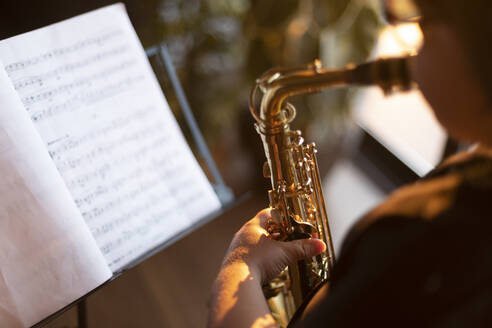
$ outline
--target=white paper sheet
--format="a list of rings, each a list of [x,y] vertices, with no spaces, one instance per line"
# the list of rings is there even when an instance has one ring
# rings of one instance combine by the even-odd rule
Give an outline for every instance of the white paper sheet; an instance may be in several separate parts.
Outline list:
[[[189,227],[195,222],[220,207],[218,199],[191,152],[170,110],[122,5],[114,5],[32,32],[0,42],[0,57],[25,107],[35,124],[49,152],[113,272],[157,245]]]
[[[110,278],[112,274],[49,155],[46,148],[12,86],[7,74],[1,65],[0,70],[0,327],[27,327],[32,325],[80,297]]]

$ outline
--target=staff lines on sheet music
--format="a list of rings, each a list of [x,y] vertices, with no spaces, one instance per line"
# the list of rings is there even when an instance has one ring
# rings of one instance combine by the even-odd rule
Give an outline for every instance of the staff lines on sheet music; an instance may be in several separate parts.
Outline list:
[[[102,195],[113,190],[118,190],[123,188],[134,180],[138,180],[142,176],[142,172],[151,172],[161,170],[168,170],[164,177],[168,178],[179,172],[175,162],[172,167],[168,164],[170,163],[169,158],[173,158],[177,156],[178,152],[177,150],[170,150],[165,152],[164,152],[161,159],[154,158],[148,165],[147,167],[138,167],[134,171],[123,177],[118,179],[109,187],[102,188],[101,186],[97,186],[96,191],[91,191],[79,198],[75,199],[76,204],[80,207],[85,204],[89,205]],[[152,141],[150,146],[147,145],[142,148],[135,151],[127,153],[118,159],[114,160],[114,166],[110,167],[112,169],[119,165],[125,165],[122,163],[129,163],[132,159],[136,162],[138,162],[140,157],[148,154],[151,150],[155,150],[155,144],[161,144],[161,139],[157,139]],[[83,188],[90,181],[85,175],[72,180],[67,184],[71,187],[79,186]],[[83,163],[75,161],[74,167]],[[97,174],[91,174],[92,177],[97,177]],[[168,171],[172,169],[172,172]]]
[[[121,162],[132,161],[138,162],[143,159],[148,158],[147,156],[151,155],[153,151],[157,150],[162,144],[166,142],[171,140],[170,135],[164,135],[155,139],[151,140],[146,144],[142,144],[141,148],[134,152],[127,152],[120,157],[114,160],[117,162]],[[172,161],[177,162],[177,156],[181,154],[175,149],[163,149],[162,151],[165,153],[165,157],[163,159],[166,163],[170,163]],[[157,161],[154,158],[153,161]]]
[[[5,69],[9,76],[14,72],[20,70],[25,69],[31,66],[36,65],[44,61],[50,60],[71,54],[80,51],[85,48],[93,46],[101,47],[107,42],[112,39],[124,35],[124,31],[120,30],[114,30],[98,36],[79,41],[73,44],[63,47],[57,48],[34,57],[23,60],[5,65]]]
[[[175,207],[167,207],[162,209],[158,206],[162,204],[158,198],[152,203],[144,203],[147,207],[142,206],[141,208],[142,212],[131,214],[128,218],[122,217],[124,221],[120,221],[120,225],[115,225],[109,222],[105,225],[104,224],[99,227],[92,230],[95,235],[96,239],[103,243],[101,250],[105,255],[119,246],[119,243],[113,240],[103,241],[104,235],[115,229],[122,229],[123,223],[127,228],[128,226],[127,222],[133,218],[137,218],[145,217],[145,224],[120,231],[120,236],[126,240],[130,239],[138,235],[147,234],[155,224],[172,217],[172,214],[176,214]],[[155,208],[159,208],[157,212],[151,210]],[[162,200],[166,200],[161,195]],[[147,212],[148,216],[144,216]]]
[[[73,179],[68,182],[67,185],[70,189],[74,189],[78,187],[81,188],[85,188],[90,182],[104,180],[106,176],[110,171],[111,167],[109,163],[105,163],[99,167],[97,167],[86,173],[84,173],[76,178]]]
[[[25,88],[32,86],[41,87],[52,78],[57,78],[61,79],[63,75],[86,67],[94,63],[104,60],[126,53],[130,49],[130,45],[123,45],[104,52],[98,53],[81,61],[65,64],[45,73],[32,76],[24,76],[17,78],[12,78],[14,87],[17,91],[21,91]]]
[[[144,175],[142,168],[137,168],[127,175],[121,177],[108,185],[98,185],[95,189],[75,198],[74,200],[77,206],[82,210],[88,206],[92,205],[96,200],[101,198],[104,195],[106,195],[113,191],[117,190],[121,190],[127,181],[135,180]]]
[[[98,80],[104,79],[108,79],[112,75],[127,69],[135,65],[137,60],[133,59],[130,59],[117,64],[112,66],[105,70],[96,73],[90,76],[80,79],[78,79],[70,83],[62,84],[51,89],[46,90],[39,92],[35,92],[29,95],[24,96],[21,100],[25,106],[33,105],[45,100],[52,99],[53,97],[63,93],[70,93],[74,90],[94,84]],[[125,80],[130,80],[134,78],[130,77]]]
[[[81,197],[76,198],[74,199],[75,203],[79,208],[84,204],[92,204],[93,201],[97,199],[102,197],[103,195],[107,195],[111,190],[112,188],[105,185],[98,185],[95,189],[95,190],[89,192]]]
[[[74,158],[69,158],[65,160],[56,162],[56,166],[59,172],[63,174],[65,172],[76,169],[80,167],[86,163],[90,163],[101,156],[107,154],[111,152],[111,147],[114,145],[105,145],[103,146],[98,146],[90,151],[79,156]]]
[[[145,249],[145,245],[142,243],[137,244],[139,245],[135,245],[135,247],[125,252],[121,255],[114,257],[108,264],[109,267],[112,268],[117,265],[121,262],[129,258],[132,258],[134,254],[140,254],[141,250]],[[113,253],[114,249],[118,248],[123,245],[131,239],[129,235],[124,237],[121,237],[116,239],[110,244],[104,246],[100,248],[103,252],[107,250],[107,253]]]
[[[150,212],[157,207],[162,206],[159,200],[166,200],[166,196],[162,196],[159,198],[155,198],[142,203],[134,208],[115,218],[98,226],[91,229],[91,232],[94,237],[98,239],[102,236],[115,230],[132,220],[137,218],[142,217],[142,214]],[[169,208],[158,211],[158,215],[157,213],[150,216],[154,217],[153,222],[154,223],[158,222],[167,216],[169,213],[174,211],[174,208]]]
[[[132,236],[128,234],[126,234],[121,237],[111,240],[100,248],[103,255],[106,255],[113,252],[114,250],[130,240]],[[128,253],[124,255],[128,257]],[[111,263],[110,266],[111,268]]]
[[[118,179],[113,187],[120,189],[127,185],[134,179],[136,180],[141,177],[141,172],[144,171],[148,173],[155,172],[161,175],[156,174],[159,180],[175,180],[179,175],[179,167],[176,162],[172,163],[168,159],[176,156],[178,150],[168,150],[170,151],[163,152],[160,158],[154,158],[149,162],[147,166],[139,167],[133,172],[128,175],[124,180]],[[126,161],[116,160],[111,164],[106,163],[100,167],[97,167],[91,171],[78,176],[68,181],[67,186],[72,189],[82,188],[83,189],[93,181],[99,180],[103,180],[108,172],[122,166],[129,165],[134,165]],[[91,204],[94,199],[93,195],[87,199]],[[168,188],[172,188],[172,184],[168,184]],[[138,149],[133,153],[139,153]],[[79,199],[80,205],[83,204]]]
[[[137,226],[130,230],[124,230],[119,238],[105,242],[103,244],[100,248],[103,254],[106,254],[116,249],[121,246],[123,242],[127,242],[128,241],[136,236],[140,236],[148,234],[154,227],[164,220],[169,220],[169,217],[172,217],[176,215],[176,211],[172,208],[158,214],[151,215],[145,219],[145,224]],[[122,258],[118,256],[117,258],[113,259],[113,264]],[[129,255],[127,254],[121,257],[123,258]],[[147,240],[147,244],[152,241]],[[143,246],[142,244],[139,246]]]
[[[129,173],[119,177],[113,181],[110,187],[113,190],[121,190],[123,189],[125,185],[134,180],[138,179],[143,176],[144,171],[142,167],[137,167],[137,168],[133,170]]]
[[[121,246],[125,242],[133,238],[138,235],[146,234],[153,229],[154,226],[159,226],[159,223],[166,219],[169,223],[172,217],[176,218],[178,208],[182,208],[183,203],[178,203],[175,207],[167,208],[162,211],[147,216],[145,220],[145,224],[142,225],[130,230],[126,230],[122,232],[122,236],[116,239],[104,242],[100,248],[103,254],[108,254]],[[108,223],[108,225],[103,227],[99,230],[95,230],[92,232],[97,234],[99,238],[106,233],[118,227]],[[110,263],[110,267],[115,264],[124,259],[129,254],[124,254],[113,259]],[[183,201],[194,201],[200,196],[200,192],[190,193],[190,197],[189,197]],[[152,244],[153,240],[147,240],[148,244]],[[157,241],[159,237],[155,236],[154,237]],[[141,213],[137,214],[141,218]]]
[[[161,120],[150,126],[144,126],[133,132],[126,134],[122,137],[115,140],[107,141],[83,153],[79,153],[80,145],[75,142],[68,141],[66,144],[72,147],[62,147],[65,151],[73,149],[77,149],[75,157],[63,156],[63,152],[57,151],[49,150],[49,154],[55,159],[55,163],[60,173],[71,171],[88,163],[92,163],[103,156],[112,158],[112,163],[122,165],[129,161],[137,162],[170,138],[170,135],[164,135],[155,139],[148,138],[166,126]],[[142,144],[141,148],[133,151],[124,151],[130,143],[140,143]],[[123,150],[122,156],[111,156],[119,150]],[[165,154],[168,156],[167,160],[176,154]]]
[[[109,229],[114,230],[114,228],[118,227],[135,218],[140,216],[145,210],[153,206],[158,205],[154,202],[150,201],[147,201],[135,207],[121,215],[115,218],[96,227],[92,227],[91,230],[95,238],[98,238],[99,236],[109,232]],[[90,213],[84,212],[84,214],[91,215]]]
[[[143,245],[139,245],[138,247],[128,250],[126,253],[117,257],[116,257],[110,262],[108,264],[109,267],[112,268],[117,265],[121,262],[127,258],[132,258],[134,254],[139,254],[141,250],[145,249],[144,248]]]
[[[150,206],[151,206],[156,203],[154,203],[150,201],[148,201],[134,207],[116,219],[112,219],[111,221],[119,222],[119,224],[122,224],[126,222],[135,216],[139,215],[140,213]],[[89,208],[89,209],[83,212],[82,211],[82,215],[87,222],[97,217],[97,216],[94,215],[95,211],[95,208]],[[100,225],[96,227],[92,227],[92,229],[99,229]]]
[[[92,132],[79,138],[72,138],[65,141],[55,149],[50,148],[50,155],[57,158],[64,153],[83,146],[86,144],[91,144],[99,139],[102,141],[107,140],[107,132],[116,129],[125,130],[125,134],[115,140],[98,143],[102,145],[91,151],[102,152],[97,149],[102,149],[107,152],[114,150],[116,148],[123,147],[132,142],[138,143],[143,139],[155,132],[165,128],[166,126],[165,122],[158,120],[157,122],[153,122],[153,124],[141,126],[135,126],[130,130],[128,122],[124,122],[119,126],[112,126],[107,129],[105,128],[98,130],[93,133]],[[165,136],[168,137],[167,133]]]
[[[172,194],[165,189],[159,188],[168,186],[172,177],[173,181],[172,184],[183,186],[183,183],[188,183],[191,181],[185,178],[183,179],[178,178],[179,168],[165,171],[161,176],[138,184],[131,189],[116,198],[91,207],[80,204],[81,211],[84,219],[88,222],[119,207],[119,205],[124,204],[131,200],[135,201],[136,197],[144,193],[148,196],[145,199],[143,207],[146,208],[152,208],[151,204],[165,204],[164,200],[169,200]],[[130,210],[130,214],[124,214],[122,219],[118,222],[125,222],[131,218],[135,210],[142,206],[136,205],[136,208]],[[184,200],[186,201],[192,199],[191,195]],[[184,205],[181,201],[179,205]]]
[[[195,180],[191,177],[184,177],[179,183],[175,183],[171,184],[169,188],[169,192],[175,196],[181,206],[186,209],[191,206],[192,207],[196,200],[199,199],[202,194],[202,191],[193,190],[189,191],[184,191],[182,187],[183,185],[187,185]]]
[[[131,172],[120,178],[112,182],[111,186],[104,186],[98,185],[94,191],[89,191],[85,194],[75,199],[75,202],[79,208],[86,204],[90,205],[99,197],[111,191],[118,190],[123,188],[134,180],[137,180],[143,176],[143,172],[150,172],[165,169],[161,161],[157,161],[153,160],[145,167],[138,167]],[[82,187],[86,186],[79,181],[87,181],[86,176],[82,176],[74,179],[67,184],[72,187],[78,186]],[[121,166],[129,162],[122,160],[114,160],[115,165],[109,168],[113,169],[119,164]],[[176,152],[166,152],[162,157],[175,156]],[[167,173],[166,177],[178,172]],[[132,154],[138,154],[141,150],[137,150]],[[130,153],[128,160],[133,157]],[[98,175],[90,174],[90,176],[96,176]],[[138,161],[137,157],[134,161]],[[149,147],[148,150],[153,149]],[[131,162],[129,165],[133,165]],[[175,166],[174,169],[178,169]]]
[[[62,173],[72,170],[83,165],[92,163],[103,155],[109,156],[114,151],[117,149],[125,148],[125,144],[114,141],[103,146],[98,146],[91,150],[78,156],[61,160],[59,155],[56,165],[59,172]],[[168,136],[163,136],[150,142],[150,144],[144,144],[141,149],[129,152],[125,152],[122,156],[113,158],[112,162],[117,163],[123,163],[126,161],[132,161],[137,162],[139,161],[154,150],[160,145],[171,138]],[[179,155],[177,151],[165,154],[171,157]],[[168,157],[165,161],[169,161]],[[132,140],[129,137],[128,140]]]
[[[161,186],[172,188],[171,184],[178,184],[182,186],[179,173],[179,168],[169,168],[171,169],[162,170],[162,172],[156,176],[153,176],[146,181],[141,181],[133,186],[132,188],[126,188],[126,192],[113,199],[107,200],[87,210],[81,205],[81,210],[87,213],[85,218],[89,220],[90,219],[100,216],[102,213],[107,212],[115,208],[119,204],[125,203],[126,201],[133,200],[144,193],[149,193]],[[164,191],[168,188],[161,190],[162,194],[170,194]],[[99,170],[94,170],[96,176]],[[84,206],[84,203],[80,204]]]
[[[102,100],[110,98],[127,91],[135,84],[142,80],[144,76],[141,75],[133,77],[106,86],[106,87],[97,89],[90,92],[84,92],[76,95],[65,102],[55,105],[49,107],[35,112],[31,115],[31,119],[35,122],[39,122],[53,117],[65,112],[73,112],[82,108],[83,109],[87,108],[87,105],[90,105]]]
[[[115,131],[121,129],[125,128],[131,123],[145,118],[152,113],[155,107],[151,105],[138,110],[131,114],[117,119],[102,127],[90,130],[89,132],[81,136],[75,137],[71,137],[67,136],[48,142],[49,152],[50,156],[54,159],[59,159],[60,155],[73,149],[79,147],[96,139],[100,138],[105,139]]]

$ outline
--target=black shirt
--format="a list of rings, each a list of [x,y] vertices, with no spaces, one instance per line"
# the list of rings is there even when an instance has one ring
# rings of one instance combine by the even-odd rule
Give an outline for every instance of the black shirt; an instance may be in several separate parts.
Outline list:
[[[333,272],[328,295],[295,327],[390,327],[473,327],[492,326],[492,152],[480,149],[450,158],[424,178],[393,193],[387,200],[364,217],[353,227],[345,240]]]

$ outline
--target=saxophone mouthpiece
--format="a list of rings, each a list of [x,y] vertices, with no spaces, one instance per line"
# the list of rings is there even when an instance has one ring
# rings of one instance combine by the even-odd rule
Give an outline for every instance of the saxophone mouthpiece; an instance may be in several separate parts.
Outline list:
[[[403,57],[385,58],[361,64],[353,68],[350,75],[350,83],[353,84],[365,86],[372,85],[378,85],[386,95],[391,94],[395,92],[408,91],[412,90],[416,85],[412,77],[411,70],[412,63],[415,57],[414,55]]]

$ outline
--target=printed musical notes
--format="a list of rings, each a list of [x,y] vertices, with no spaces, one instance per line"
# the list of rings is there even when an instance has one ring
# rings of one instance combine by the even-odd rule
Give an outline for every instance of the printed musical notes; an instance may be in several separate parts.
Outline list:
[[[112,271],[118,271],[127,263],[186,228],[221,205],[184,139],[162,93],[139,42],[126,16],[118,12],[111,20],[101,16],[96,24],[88,22],[86,16],[81,16],[76,24],[54,25],[48,30],[39,30],[36,35],[19,36],[0,45],[0,57],[4,63],[4,67],[21,101],[45,144],[49,154]],[[36,48],[31,46],[35,38]]]
[[[10,77],[13,72],[26,69],[32,66],[37,66],[42,63],[47,61],[56,60],[63,56],[75,55],[76,57],[79,51],[87,48],[96,46],[96,47],[109,42],[114,38],[123,35],[123,30],[113,30],[102,35],[83,39],[62,47],[58,47],[43,53],[32,56],[26,59],[14,62],[6,65],[5,70]]]

